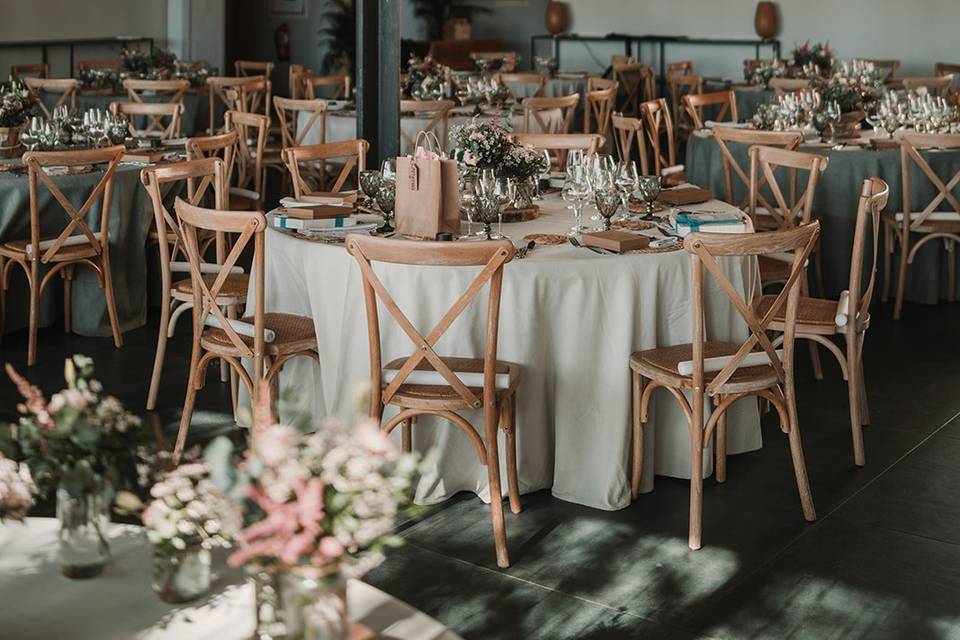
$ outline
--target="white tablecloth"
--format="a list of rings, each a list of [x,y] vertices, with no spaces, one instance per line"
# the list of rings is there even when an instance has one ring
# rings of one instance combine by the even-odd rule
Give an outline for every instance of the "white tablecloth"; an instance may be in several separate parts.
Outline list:
[[[537,247],[525,258],[505,265],[498,358],[523,366],[517,410],[519,480],[523,493],[548,488],[559,498],[601,509],[621,509],[630,503],[628,482],[631,411],[630,354],[639,350],[691,342],[689,258],[685,252],[608,256],[566,245]],[[348,420],[353,417],[355,388],[369,379],[367,334],[359,268],[343,246],[310,242],[271,228],[266,235],[266,310],[307,315],[315,320],[321,367],[305,359],[288,361],[281,377],[281,388],[296,391],[315,416],[333,415]],[[436,467],[418,485],[417,501],[435,503],[465,489],[489,501],[487,476],[469,440],[455,428],[423,417],[413,432],[417,450],[439,449]],[[421,331],[428,331],[467,286],[479,269],[427,267],[377,264],[375,269],[402,309]],[[671,397],[657,392],[646,431],[643,491],[652,490],[654,474],[689,478],[689,440],[684,418]],[[436,350],[443,355],[477,357],[482,353],[485,305],[473,304],[448,331]],[[746,399],[734,407],[729,416],[728,451],[733,454],[761,447],[757,403]],[[556,195],[541,203],[544,213],[538,220],[503,226],[517,245],[527,233],[567,233],[573,218]],[[708,338],[744,339],[747,329],[717,286],[708,287]],[[382,310],[383,362],[410,354],[411,343]],[[755,286],[754,271],[738,258],[723,263],[734,283],[742,287]],[[730,209],[729,205],[713,201],[700,208]],[[482,426],[481,413],[465,413],[468,419]],[[712,458],[705,456],[705,473],[712,473]]]
[[[162,602],[151,589],[151,551],[142,528],[115,524],[110,529],[112,559],[104,574],[88,580],[71,580],[61,576],[57,556],[58,521],[51,518],[30,518],[23,524],[10,522],[0,526],[0,638],[15,640],[130,640],[246,640],[252,637],[255,626],[253,587],[242,581],[239,571],[215,566],[214,571],[220,573],[211,595],[194,603],[171,605]],[[352,621],[361,622],[376,632],[378,638],[417,640],[459,640],[458,636],[433,619],[367,584],[352,579],[348,586],[348,610]]]

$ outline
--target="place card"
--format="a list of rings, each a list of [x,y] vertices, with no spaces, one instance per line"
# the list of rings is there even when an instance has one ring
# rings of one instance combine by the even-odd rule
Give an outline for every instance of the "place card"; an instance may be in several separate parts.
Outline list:
[[[646,248],[649,244],[650,240],[647,236],[612,230],[613,231],[602,231],[583,234],[581,237],[581,244],[609,250],[618,253],[622,253],[633,250]]]

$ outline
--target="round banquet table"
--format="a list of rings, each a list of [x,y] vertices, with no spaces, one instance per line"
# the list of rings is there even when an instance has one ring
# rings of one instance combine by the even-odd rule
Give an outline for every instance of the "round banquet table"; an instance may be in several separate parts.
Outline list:
[[[814,208],[822,223],[821,254],[825,295],[834,297],[847,288],[858,199],[864,179],[876,176],[886,181],[891,189],[886,211],[901,211],[903,207],[901,164],[899,150],[876,150],[860,144],[849,144],[838,150],[818,144],[801,146],[801,150],[828,155],[829,163],[818,184]],[[908,301],[931,304],[948,297],[946,260],[947,255],[942,243],[932,242],[921,248],[907,272],[905,296]],[[723,162],[721,150],[709,134],[698,132],[689,137],[685,163],[687,180],[724,195]],[[960,169],[960,150],[922,152],[935,172],[946,182]],[[911,180],[912,210],[919,211],[928,205],[937,193],[933,185],[914,165],[910,171]],[[746,145],[729,144],[731,152],[745,172],[750,169]],[[733,176],[734,202],[742,202],[747,193],[746,187]],[[878,259],[879,273],[883,277],[883,235],[881,231],[881,252]],[[960,198],[960,186],[953,193]],[[893,263],[895,268],[899,261],[896,255]]]
[[[109,534],[112,559],[104,574],[88,580],[71,580],[61,575],[57,557],[59,524],[54,518],[29,518],[23,523],[9,522],[0,526],[0,627],[4,638],[22,640],[64,638],[79,640],[125,640],[135,637],[141,640],[245,640],[252,637],[255,627],[254,595],[252,586],[246,584],[240,571],[215,562],[213,587],[210,595],[191,603],[172,605],[162,602],[151,588],[151,549],[141,528],[128,525],[112,525]],[[358,580],[348,582],[348,610],[351,621],[365,624],[380,638],[403,640],[458,640],[458,636],[431,618],[383,592]]]
[[[735,94],[736,103],[739,121],[749,121],[757,111],[759,106],[773,101],[775,97],[775,93],[773,91],[757,85],[741,85],[733,87]]]
[[[139,179],[140,166],[122,164],[115,174],[109,220],[111,270],[118,314],[122,331],[141,326],[146,322],[147,300],[147,274],[146,239],[152,215],[148,199]],[[15,166],[22,167],[19,162],[4,162],[0,171],[0,242],[30,238],[30,201],[28,179],[25,171],[7,169]],[[94,272],[79,265],[75,270],[72,306],[73,332],[88,336],[110,336],[110,328],[104,293],[98,286]],[[10,286],[6,293],[6,332],[28,326],[29,292],[23,271],[19,266],[12,266],[9,278]],[[41,184],[38,188],[41,228],[41,236],[58,234],[69,222],[69,217],[45,186]],[[81,206],[102,176],[102,170],[74,175],[53,176],[53,180],[76,208]],[[48,287],[41,302],[40,326],[49,326],[61,309],[60,278],[55,278]],[[95,203],[86,219],[92,230],[99,230],[100,203]]]
[[[521,492],[550,489],[556,498],[610,511],[628,506],[631,399],[630,353],[640,350],[691,342],[689,257],[682,251],[610,256],[565,244],[538,246],[524,258],[505,265],[497,358],[522,366],[517,411],[518,464]],[[354,419],[356,386],[369,380],[368,345],[360,270],[343,246],[314,242],[272,228],[266,232],[265,310],[301,314],[314,319],[321,365],[300,358],[286,362],[280,380],[281,393],[300,400],[314,416],[335,416],[347,421]],[[421,452],[437,449],[436,463],[417,486],[416,501],[427,504],[441,501],[460,491],[470,491],[489,502],[488,478],[469,439],[453,427],[423,416],[414,430],[413,446]],[[468,286],[480,268],[422,267],[376,263],[375,271],[413,324],[426,333]],[[689,431],[675,401],[666,394],[655,394],[645,438],[643,491],[652,490],[654,474],[689,478]],[[483,348],[485,304],[473,303],[437,344],[439,354],[475,358]],[[519,245],[525,235],[535,233],[566,234],[573,218],[556,194],[540,202],[544,215],[533,221],[504,225],[504,232]],[[756,401],[735,404],[729,416],[728,450],[733,454],[757,449],[762,445]],[[720,290],[711,286],[707,300],[708,337],[720,340],[743,340],[747,329]],[[410,353],[411,342],[382,310],[383,363]],[[729,258],[723,263],[730,279],[743,290],[756,286],[755,270],[744,260]],[[475,425],[483,425],[480,412],[463,413]],[[696,208],[732,209],[713,200]],[[704,473],[712,473],[712,456],[706,455]]]
[[[183,99],[184,110],[181,119],[181,131],[183,136],[203,135],[209,125],[209,92],[205,89],[191,89],[184,94]],[[131,100],[126,93],[117,94],[107,93],[100,91],[80,91],[76,94],[76,108],[79,113],[91,109],[109,110],[111,102],[125,102]],[[43,93],[42,99],[46,107],[52,110],[59,98],[59,94]],[[142,97],[145,102],[169,102],[169,96],[144,94]]]

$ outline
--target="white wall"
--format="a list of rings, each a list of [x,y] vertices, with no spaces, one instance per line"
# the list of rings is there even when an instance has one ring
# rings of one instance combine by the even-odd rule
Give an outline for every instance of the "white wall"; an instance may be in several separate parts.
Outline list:
[[[781,15],[781,39],[786,57],[795,44],[806,40],[830,42],[841,58],[896,58],[902,61],[903,75],[928,75],[935,61],[960,61],[960,43],[955,34],[960,21],[960,0],[782,0],[778,3]],[[756,0],[567,0],[571,11],[570,31],[586,35],[604,35],[611,32],[635,34],[686,35],[693,37],[741,38],[755,36],[753,22]],[[696,59],[702,75],[740,78],[742,59],[753,56],[753,48],[688,47],[670,46],[667,59]],[[619,52],[619,47],[600,44],[586,47],[571,42],[562,51],[563,67],[588,66],[594,56],[607,61],[611,53]],[[643,58],[651,61],[652,52],[644,51]],[[543,32],[542,23],[536,26],[538,34]]]
[[[42,0],[42,2],[5,0],[0,3],[0,41],[7,42],[32,40],[107,37],[122,35],[152,36],[163,46],[166,34],[166,3],[137,0]],[[41,62],[41,51],[37,48],[0,49],[0,78],[6,78],[10,65]],[[52,75],[69,75],[69,56],[65,46],[49,50]],[[119,48],[86,47],[77,49],[76,59],[119,56]]]

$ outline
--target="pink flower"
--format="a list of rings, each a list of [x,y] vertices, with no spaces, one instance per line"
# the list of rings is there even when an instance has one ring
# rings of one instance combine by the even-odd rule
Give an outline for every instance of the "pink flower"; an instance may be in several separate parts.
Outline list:
[[[275,425],[264,430],[257,432],[253,440],[254,451],[264,464],[270,467],[275,467],[294,455],[295,449],[301,437],[300,433],[291,427],[282,425]]]
[[[366,420],[356,425],[355,430],[358,443],[372,453],[381,455],[394,452],[394,448],[393,444],[386,435],[377,425],[374,421]]]
[[[39,388],[29,383],[26,379],[19,375],[8,362],[5,367],[8,375],[15,384],[18,390],[25,401],[22,405],[17,405],[23,413],[29,413],[35,416],[38,426],[46,430],[52,429],[54,425],[47,408],[47,404]]]
[[[321,539],[317,550],[319,555],[325,560],[337,558],[341,556],[345,553],[345,548],[341,542],[334,536],[326,536]]]

